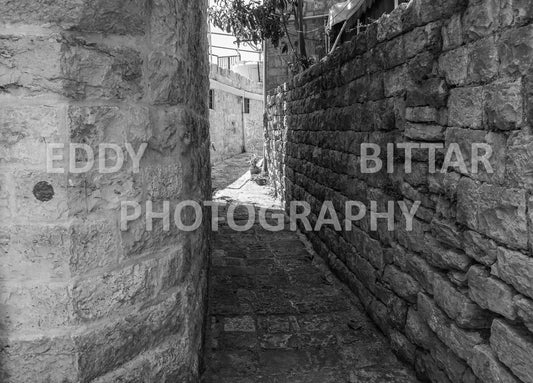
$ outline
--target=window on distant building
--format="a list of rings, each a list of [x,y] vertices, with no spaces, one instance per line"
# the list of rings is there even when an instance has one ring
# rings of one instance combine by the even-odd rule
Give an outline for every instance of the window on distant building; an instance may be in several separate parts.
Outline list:
[[[249,114],[250,112],[250,99],[248,98],[244,98],[244,112],[245,114]]]
[[[211,89],[209,91],[209,109],[215,110],[214,109],[214,91],[215,90]]]

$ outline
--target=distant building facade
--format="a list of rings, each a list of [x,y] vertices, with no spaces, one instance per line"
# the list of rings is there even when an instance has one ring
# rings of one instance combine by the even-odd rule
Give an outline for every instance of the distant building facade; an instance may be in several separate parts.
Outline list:
[[[263,114],[264,100],[262,83],[252,81],[230,70],[221,68],[216,65],[212,64],[210,68],[210,90],[209,95],[211,150],[211,162],[216,163],[235,155],[246,152],[259,157],[263,157]]]

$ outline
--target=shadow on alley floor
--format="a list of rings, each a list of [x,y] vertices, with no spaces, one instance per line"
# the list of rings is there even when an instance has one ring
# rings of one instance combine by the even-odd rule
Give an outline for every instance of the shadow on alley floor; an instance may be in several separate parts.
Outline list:
[[[326,270],[324,265],[297,233],[287,230],[272,232],[265,230],[256,222],[247,232],[237,232],[230,229],[225,218],[227,210],[227,206],[220,209],[222,220],[219,231],[214,237],[214,246],[210,276],[209,319],[206,349],[206,369],[202,383],[321,383],[360,382],[390,383],[417,382],[412,372],[395,358],[385,338],[365,315],[362,306],[352,294]],[[279,203],[273,198],[268,186],[260,186],[249,180],[249,172],[227,188],[216,192],[214,199],[223,202],[251,205],[268,209],[267,220],[274,224],[272,214],[281,212]],[[235,220],[239,226],[247,221],[247,210],[239,208]]]
[[[221,190],[226,188],[232,184],[249,170],[250,165],[250,161],[253,156],[249,153],[242,153],[215,164],[212,167],[212,187],[213,191]]]

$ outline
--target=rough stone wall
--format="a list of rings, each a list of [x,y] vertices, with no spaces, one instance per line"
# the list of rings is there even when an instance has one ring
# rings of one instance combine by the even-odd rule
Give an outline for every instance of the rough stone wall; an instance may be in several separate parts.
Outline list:
[[[207,226],[192,233],[178,232],[172,220],[169,231],[163,230],[162,219],[155,219],[152,232],[145,228],[145,201],[154,200],[154,211],[162,212],[162,200],[172,204],[188,199],[202,201],[210,197],[208,108],[207,104],[208,76],[205,1],[117,0],[0,1],[0,382],[194,382],[198,374],[202,342],[209,236]],[[136,174],[128,155],[121,171],[111,174],[99,174],[96,168],[86,173],[74,174],[63,161],[54,164],[68,169],[61,175],[46,172],[45,143],[87,143],[97,155],[99,143],[131,144],[136,151],[142,143],[149,143]],[[119,222],[121,201],[136,201],[142,205],[142,217],[121,232]],[[74,159],[79,168],[87,159],[81,154]],[[108,152],[107,161],[114,163]]]
[[[317,251],[362,300],[369,314],[389,338],[396,352],[432,382],[533,382],[533,221],[532,217],[533,109],[533,2],[517,0],[412,0],[376,23],[321,62],[278,89],[268,100],[267,148],[271,175],[284,200],[307,200],[312,205],[311,224],[316,221],[323,200],[332,200],[340,218],[344,217],[344,201],[377,201],[378,212],[386,211],[387,201],[422,201],[410,233],[397,210],[395,231],[389,232],[381,219],[377,232],[369,230],[368,216],[350,231],[335,232],[331,226],[307,234]],[[394,173],[362,174],[359,168],[361,143],[378,143],[384,154],[387,143],[406,142],[460,143],[469,172],[457,168],[445,174],[430,174],[426,155],[416,151],[411,174],[399,166]],[[490,143],[494,153],[490,161],[495,173],[470,171],[470,143]],[[438,163],[442,163],[443,152],[437,153]],[[403,164],[401,150],[396,164]]]
[[[264,114],[263,89],[261,84],[252,81],[234,72],[211,65],[210,75],[212,88],[214,92],[214,109],[210,109],[211,162],[216,163],[235,155],[245,152],[262,157],[264,142]],[[250,113],[243,113],[243,98],[250,98]]]

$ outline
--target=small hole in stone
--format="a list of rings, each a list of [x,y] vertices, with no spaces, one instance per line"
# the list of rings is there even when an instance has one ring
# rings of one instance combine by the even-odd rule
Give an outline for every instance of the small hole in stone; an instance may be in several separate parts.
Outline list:
[[[53,198],[54,194],[54,190],[52,186],[52,185],[47,182],[43,181],[41,181],[36,184],[33,189],[33,193],[36,199],[40,201],[45,202],[49,201]]]

